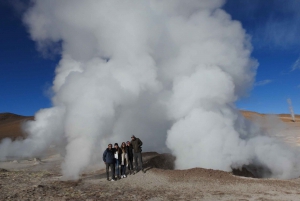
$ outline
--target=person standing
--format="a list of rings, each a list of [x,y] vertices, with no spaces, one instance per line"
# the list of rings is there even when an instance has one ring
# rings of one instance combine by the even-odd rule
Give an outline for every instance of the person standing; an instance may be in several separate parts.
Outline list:
[[[103,160],[106,165],[106,169],[107,179],[109,181],[109,166],[111,170],[111,177],[112,179],[110,181],[115,181],[115,166],[114,149],[112,148],[112,144],[108,144],[108,148],[104,151],[103,156]]]
[[[118,145],[118,143],[115,143],[114,146],[114,153],[115,163],[115,167],[116,175],[118,179],[121,179],[120,174],[120,167],[122,155],[122,151]]]
[[[133,150],[131,145],[129,141],[127,141],[126,144],[126,149],[128,161],[128,163],[127,161],[129,173],[131,176],[131,171],[133,171]]]
[[[124,142],[122,142],[121,147],[122,152],[121,159],[121,178],[125,178],[127,177],[126,174],[126,166],[128,163],[127,151],[126,147],[126,143]]]
[[[131,138],[132,139],[131,141],[131,145],[133,149],[133,153],[135,164],[135,172],[133,173],[138,172],[138,171],[140,168],[145,174],[145,172],[143,168],[142,155],[142,150],[141,146],[143,145],[142,141],[138,138],[136,138],[133,134]],[[139,167],[139,169],[137,168]]]

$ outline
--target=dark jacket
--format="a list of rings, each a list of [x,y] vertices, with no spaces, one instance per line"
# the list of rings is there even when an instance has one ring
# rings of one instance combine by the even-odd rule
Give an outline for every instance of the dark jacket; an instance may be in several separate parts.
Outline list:
[[[143,145],[142,141],[138,138],[134,138],[136,139],[131,141],[131,145],[134,150],[134,153],[137,153],[142,152],[141,146]]]
[[[133,159],[133,151],[132,146],[126,146],[126,151],[128,156],[128,160],[132,161]]]
[[[114,154],[115,151],[113,147],[110,151],[108,148],[104,151],[103,156],[103,160],[105,163],[109,163],[110,164],[115,163]]]
[[[122,161],[122,150],[119,146],[118,149],[118,160],[120,164]],[[117,151],[116,147],[114,150],[114,155]]]

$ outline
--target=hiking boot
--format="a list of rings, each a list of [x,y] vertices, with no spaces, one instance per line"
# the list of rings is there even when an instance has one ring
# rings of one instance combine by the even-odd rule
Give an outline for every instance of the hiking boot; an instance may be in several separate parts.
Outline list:
[[[124,175],[123,174],[123,178],[126,178],[128,176]]]

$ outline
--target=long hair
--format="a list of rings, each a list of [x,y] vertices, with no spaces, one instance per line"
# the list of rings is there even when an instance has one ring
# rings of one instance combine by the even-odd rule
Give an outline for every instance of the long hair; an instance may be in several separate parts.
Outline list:
[[[121,147],[123,153],[124,153],[128,152],[126,150],[126,143],[124,142],[122,142]]]

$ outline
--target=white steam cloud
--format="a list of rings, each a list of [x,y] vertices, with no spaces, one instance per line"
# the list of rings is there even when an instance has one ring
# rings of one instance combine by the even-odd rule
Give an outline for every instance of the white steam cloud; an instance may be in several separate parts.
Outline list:
[[[234,102],[248,92],[253,84],[257,63],[250,58],[251,48],[248,38],[240,23],[233,20],[221,7],[225,2],[221,0],[190,0],[186,1],[174,0],[130,0],[126,1],[114,0],[34,0],[32,6],[27,12],[24,19],[33,40],[43,49],[53,47],[53,43],[62,43],[61,60],[56,70],[56,75],[53,86],[53,108],[41,110],[35,116],[36,120],[28,123],[26,127],[29,137],[23,141],[12,142],[8,139],[0,144],[0,160],[10,156],[33,156],[41,153],[53,144],[65,147],[66,153],[62,169],[64,177],[70,179],[77,179],[82,171],[95,160],[101,160],[99,156],[109,143],[126,141],[133,134],[141,138],[144,143],[143,150],[164,152],[171,151],[176,157],[176,168],[204,167],[229,171],[233,168],[238,168],[244,165],[255,164],[263,165],[271,170],[274,177],[285,178],[300,176],[299,156],[291,148],[264,134],[260,129],[243,118],[235,107]]]

